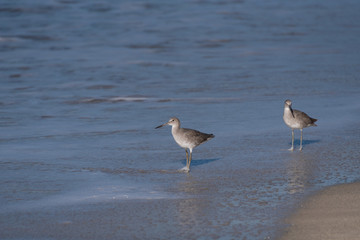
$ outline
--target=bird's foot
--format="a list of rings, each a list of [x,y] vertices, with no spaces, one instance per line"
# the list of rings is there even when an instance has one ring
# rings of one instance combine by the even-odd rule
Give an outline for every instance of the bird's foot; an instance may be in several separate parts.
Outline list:
[[[292,147],[287,150],[292,151],[295,149]]]
[[[301,147],[300,146],[299,151],[302,151],[303,148]]]
[[[178,170],[180,172],[188,172],[186,173],[190,172],[190,171],[189,167],[186,166]]]

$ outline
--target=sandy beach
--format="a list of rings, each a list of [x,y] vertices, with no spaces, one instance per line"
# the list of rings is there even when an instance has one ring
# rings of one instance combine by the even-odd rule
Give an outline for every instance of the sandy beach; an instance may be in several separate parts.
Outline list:
[[[292,216],[288,219],[288,223],[291,225],[281,239],[284,240],[288,239],[295,240],[300,240],[304,239],[309,240],[313,239],[320,240],[350,240],[359,239],[360,233],[360,183],[354,183],[350,184],[343,184],[329,187],[315,195],[311,197],[302,204],[299,210]]]

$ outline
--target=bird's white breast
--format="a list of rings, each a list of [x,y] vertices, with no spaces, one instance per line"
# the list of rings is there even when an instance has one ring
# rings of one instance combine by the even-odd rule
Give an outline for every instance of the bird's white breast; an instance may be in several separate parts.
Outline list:
[[[284,112],[283,119],[286,125],[291,128],[298,129],[296,128],[301,128],[301,124],[296,120],[291,112],[290,108],[284,108]]]

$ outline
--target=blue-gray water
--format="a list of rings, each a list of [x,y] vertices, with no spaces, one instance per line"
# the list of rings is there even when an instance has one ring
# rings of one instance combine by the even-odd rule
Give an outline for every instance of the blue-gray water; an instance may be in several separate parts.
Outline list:
[[[75,0],[25,1],[2,0],[0,8],[0,239],[276,239],[285,226],[283,220],[306,195],[325,186],[359,180],[360,101],[360,43],[360,2],[356,0],[335,1],[262,1],[258,0],[220,1],[85,1]],[[215,138],[194,150],[191,173],[177,173],[185,164],[185,152],[174,143],[169,127],[155,130],[154,127],[167,121],[172,116],[180,117],[183,126],[214,134]],[[288,98],[293,101],[293,106],[318,119],[318,127],[304,129],[304,151],[289,152],[291,132],[282,121],[283,101]],[[297,146],[300,132],[296,132]]]

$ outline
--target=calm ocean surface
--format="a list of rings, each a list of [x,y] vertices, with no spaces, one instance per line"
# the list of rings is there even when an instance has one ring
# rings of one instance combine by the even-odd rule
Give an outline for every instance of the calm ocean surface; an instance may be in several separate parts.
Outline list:
[[[267,1],[253,0],[203,1],[153,1],[9,0],[1,0],[0,8],[0,239],[271,239],[276,239],[286,226],[283,221],[306,196],[323,187],[340,183],[359,181],[360,101],[360,2],[356,0]],[[177,172],[185,165],[185,153],[172,139],[170,127],[153,129],[173,116],[180,118],[183,126],[214,134],[215,138],[194,150],[190,174]],[[288,98],[293,101],[293,106],[318,119],[318,127],[304,129],[304,151],[289,152],[291,132],[282,121],[283,101]],[[298,149],[300,132],[295,131],[296,145]]]

